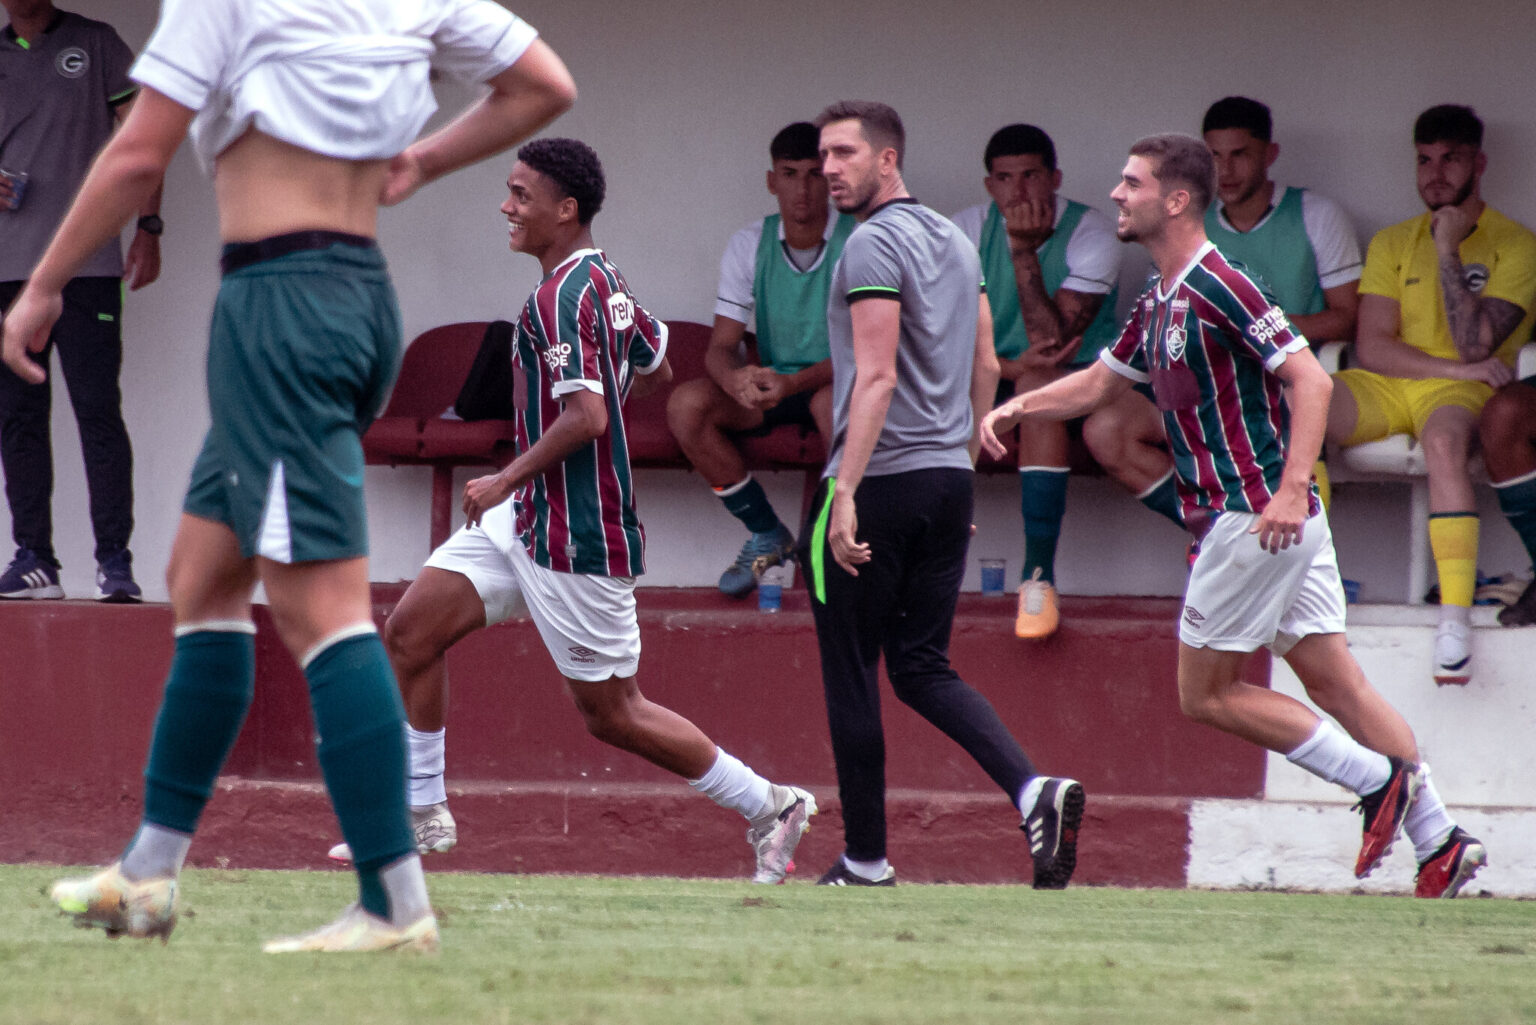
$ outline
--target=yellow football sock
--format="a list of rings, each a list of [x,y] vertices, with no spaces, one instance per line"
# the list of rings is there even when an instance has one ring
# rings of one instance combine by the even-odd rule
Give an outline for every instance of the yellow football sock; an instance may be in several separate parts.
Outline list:
[[[1429,531],[1431,546],[1438,572],[1442,605],[1471,607],[1475,590],[1478,541],[1478,516],[1469,512],[1430,514]]]

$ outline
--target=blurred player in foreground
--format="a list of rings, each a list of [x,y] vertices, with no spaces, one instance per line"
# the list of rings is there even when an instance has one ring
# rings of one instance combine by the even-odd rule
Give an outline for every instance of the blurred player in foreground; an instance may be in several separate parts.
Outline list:
[[[328,927],[266,945],[268,952],[436,949],[439,940],[407,814],[402,712],[391,667],[371,619],[360,435],[381,407],[400,363],[401,328],[393,288],[374,238],[378,206],[400,202],[425,183],[513,144],[559,115],[574,100],[574,85],[562,62],[525,23],[489,0],[297,0],[253,6],[237,0],[166,0],[159,25],[131,75],[143,87],[130,116],[96,161],[63,225],[4,321],[4,361],[22,377],[40,381],[44,369],[32,360],[61,311],[60,291],[81,263],[127,222],[160,179],[186,134],[216,183],[224,275],[213,314],[207,376],[212,423],[193,471],[167,574],[175,621],[175,651],[148,759],[143,822],[118,862],[94,876],[55,883],[51,897],[79,923],[119,935],[168,937],[177,920],[178,875],[206,801],[243,720],[254,690],[253,588],[263,583],[278,631],[308,679],[323,775],[344,834],[358,855],[359,902]],[[457,76],[489,85],[489,93],[450,126],[412,143],[434,109],[428,74],[433,64]]]

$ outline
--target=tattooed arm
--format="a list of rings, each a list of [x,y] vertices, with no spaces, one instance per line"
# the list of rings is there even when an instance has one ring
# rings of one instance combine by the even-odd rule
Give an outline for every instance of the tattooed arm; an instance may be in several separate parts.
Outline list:
[[[1020,359],[1028,365],[1059,366],[1071,360],[1080,345],[1083,334],[1096,315],[1106,296],[1059,288],[1054,298],[1047,293],[1037,251],[1050,237],[1054,230],[1055,205],[1052,200],[1036,201],[1023,200],[1002,210],[1008,236],[1023,321],[1030,340],[1029,348]]]
[[[1439,276],[1449,328],[1455,347],[1464,362],[1473,363],[1490,358],[1524,318],[1526,312],[1516,304],[1503,299],[1480,297],[1467,286],[1459,253],[1459,245],[1472,232],[1476,222],[1464,209],[1447,205],[1434,212],[1431,229],[1439,259]]]

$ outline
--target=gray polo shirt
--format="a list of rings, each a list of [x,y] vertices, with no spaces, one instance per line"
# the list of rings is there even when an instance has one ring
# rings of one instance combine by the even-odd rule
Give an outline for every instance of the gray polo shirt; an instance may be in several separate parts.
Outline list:
[[[883,428],[866,470],[866,477],[935,468],[973,468],[967,447],[974,428],[970,397],[982,276],[977,250],[949,219],[909,198],[883,204],[849,236],[833,275],[828,305],[828,333],[833,367],[834,433],[824,477],[837,475],[848,427],[850,401],[855,375],[851,304],[868,298],[898,298],[901,304],[896,384]]]
[[[115,108],[133,96],[137,88],[127,75],[134,55],[110,25],[61,11],[43,34],[23,44],[8,25],[0,34],[0,167],[29,174],[27,189],[20,211],[0,210],[0,282],[27,279],[62,219],[91,162],[113,131]],[[119,241],[113,240],[91,257],[79,271],[79,276],[121,276],[123,269]]]

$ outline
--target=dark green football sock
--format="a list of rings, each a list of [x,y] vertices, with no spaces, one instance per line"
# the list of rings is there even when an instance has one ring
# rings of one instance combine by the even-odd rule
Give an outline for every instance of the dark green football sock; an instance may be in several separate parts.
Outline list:
[[[1181,529],[1185,528],[1173,473],[1169,471],[1159,482],[1142,494],[1138,498],[1146,507],[1164,516]]]
[[[721,500],[728,510],[753,533],[758,534],[770,532],[778,526],[780,521],[770,503],[762,486],[750,475],[739,488],[727,495],[720,495]]]
[[[1536,564],[1536,475],[1529,475],[1512,481],[1495,485],[1495,490],[1502,511],[1520,538],[1533,564]]]
[[[188,835],[194,832],[218,774],[235,741],[253,697],[255,669],[254,626],[247,629],[195,629],[176,638],[174,653],[153,735],[145,776],[144,820]]]
[[[1025,537],[1025,549],[1021,580],[1030,580],[1038,568],[1042,581],[1054,583],[1054,561],[1061,525],[1065,513],[1069,471],[1064,467],[1032,467],[1020,469],[1021,503]]]
[[[389,908],[378,870],[416,850],[408,815],[403,705],[379,634],[372,631],[339,639],[312,657],[305,668],[319,740],[319,764],[344,837],[351,850],[360,881],[360,905],[371,913],[388,919]]]

